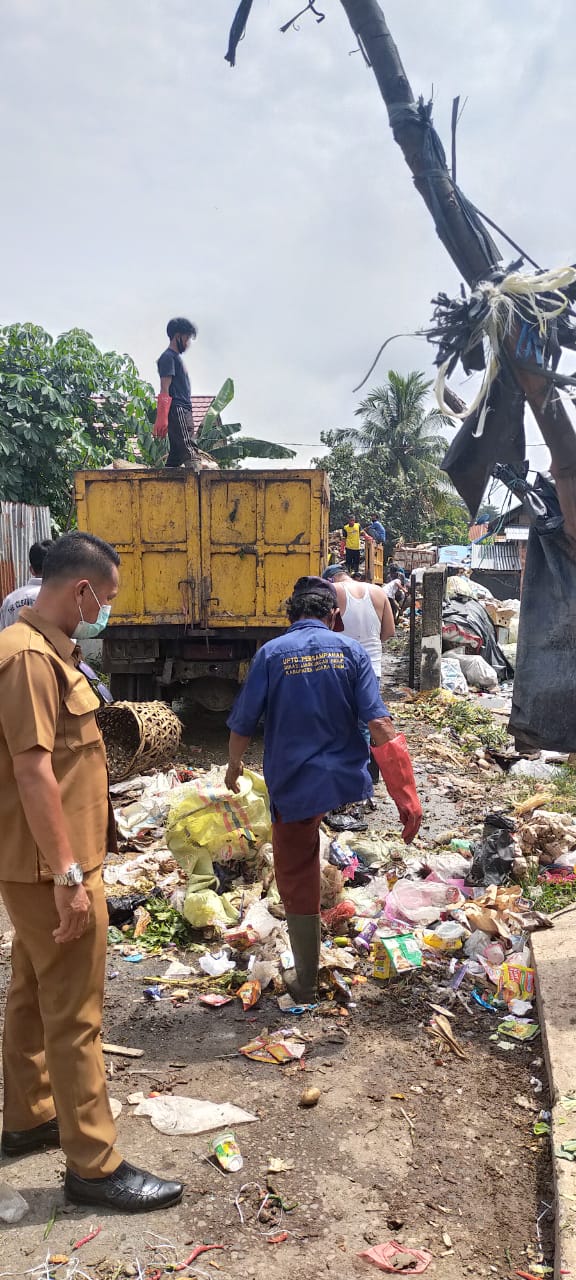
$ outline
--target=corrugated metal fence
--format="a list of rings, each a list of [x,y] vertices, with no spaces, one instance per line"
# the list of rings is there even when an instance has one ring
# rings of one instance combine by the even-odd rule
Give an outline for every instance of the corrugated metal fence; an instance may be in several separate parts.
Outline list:
[[[0,600],[16,588],[25,584],[29,577],[29,548],[34,543],[51,537],[50,508],[2,501],[0,505]]]

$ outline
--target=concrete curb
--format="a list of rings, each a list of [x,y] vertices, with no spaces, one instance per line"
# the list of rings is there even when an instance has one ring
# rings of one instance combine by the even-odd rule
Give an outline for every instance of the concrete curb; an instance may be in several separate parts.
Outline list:
[[[552,1111],[552,1154],[556,1200],[556,1245],[555,1280],[563,1274],[576,1278],[576,1163],[561,1159],[556,1154],[564,1142],[576,1139],[576,1112],[567,1112],[561,1100],[568,1095],[576,1096],[576,906],[555,916],[553,929],[531,935],[533,960],[536,971],[537,997],[543,1045],[550,1084]]]

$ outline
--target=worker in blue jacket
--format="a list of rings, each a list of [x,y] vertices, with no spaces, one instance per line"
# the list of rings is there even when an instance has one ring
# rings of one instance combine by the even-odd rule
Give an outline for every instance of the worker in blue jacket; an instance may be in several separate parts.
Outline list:
[[[297,1003],[312,1003],[316,996],[320,942],[320,824],[325,813],[344,804],[369,798],[372,792],[365,741],[358,727],[359,721],[368,724],[373,744],[372,750],[388,790],[398,807],[405,842],[415,839],[423,815],[416,792],[414,776],[404,736],[397,733],[380,693],[368,655],[356,640],[332,630],[339,612],[334,584],[320,578],[299,578],[287,606],[290,630],[265,644],[257,653],[229,719],[230,739],[226,786],[236,792],[244,753],[261,717],[265,716],[264,774],[269,793],[273,823],[273,842],[276,882],[284,905],[295,967],[284,975],[287,988]]]

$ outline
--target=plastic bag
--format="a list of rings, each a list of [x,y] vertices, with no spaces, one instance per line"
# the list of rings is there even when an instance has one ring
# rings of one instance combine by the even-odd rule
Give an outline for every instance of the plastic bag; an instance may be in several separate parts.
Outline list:
[[[443,657],[441,660],[441,682],[442,688],[447,689],[454,694],[459,694],[464,695],[468,693],[468,684],[458,660],[454,657]]]
[[[191,886],[186,893],[183,906],[183,914],[193,928],[200,929],[220,924],[227,926],[234,924],[238,921],[238,913],[232,908],[225,894],[220,896],[212,889],[198,890]]]
[[[467,936],[467,929],[455,921],[449,920],[436,925],[433,930],[425,932],[423,938],[425,944],[433,949],[449,953],[461,949],[463,937]]]
[[[484,690],[496,689],[498,685],[498,678],[496,673],[487,661],[479,655],[469,654],[450,654],[458,663],[469,686]]]
[[[523,758],[515,762],[511,767],[509,771],[509,777],[525,777],[539,781],[548,781],[561,777],[559,768],[541,759],[527,759]]]
[[[485,819],[481,843],[474,846],[474,857],[469,876],[469,883],[479,885],[501,885],[510,877],[519,849],[512,835],[516,825],[514,821],[501,814],[488,814]]]
[[[280,924],[279,920],[272,916],[265,902],[261,900],[252,904],[249,908],[242,922],[243,927],[252,927],[256,932],[261,940],[267,939],[273,931],[278,929]]]
[[[442,912],[462,904],[465,900],[458,889],[441,882],[428,880],[416,883],[409,880],[403,879],[397,881],[387,897],[383,910],[390,921],[403,920],[416,925],[424,925],[431,924],[438,920]]]
[[[149,1116],[153,1127],[163,1133],[168,1135],[187,1134],[198,1134],[231,1125],[256,1121],[258,1117],[232,1104],[226,1103],[217,1104],[207,1101],[174,1095],[164,1095],[151,1098],[142,1098],[136,1107],[135,1116]]]
[[[489,964],[499,967],[505,959],[504,949],[499,943],[495,941],[492,935],[481,930],[475,930],[469,936],[464,945],[464,951],[466,956],[472,959],[484,958]]]
[[[447,882],[451,880],[464,880],[469,872],[471,864],[470,859],[465,857],[457,852],[447,851],[430,860],[430,865],[437,879]]]
[[[29,1210],[29,1205],[22,1195],[4,1182],[0,1182],[0,1220],[7,1223],[12,1224],[20,1221]]]
[[[176,858],[187,869],[186,860],[191,852],[204,849],[220,862],[244,858],[250,849],[271,841],[272,831],[268,794],[263,777],[246,769],[238,779],[239,791],[237,795],[228,791],[224,785],[209,784],[202,778],[193,780],[182,787],[179,798],[170,810],[166,830],[166,843]]]

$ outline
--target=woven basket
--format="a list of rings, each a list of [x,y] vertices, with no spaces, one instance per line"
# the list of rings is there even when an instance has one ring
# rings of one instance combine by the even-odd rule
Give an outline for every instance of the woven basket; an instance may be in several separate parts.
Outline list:
[[[98,720],[106,748],[111,782],[117,782],[171,762],[181,739],[182,727],[180,720],[164,702],[158,701],[137,703],[125,701],[119,701],[98,711]]]

